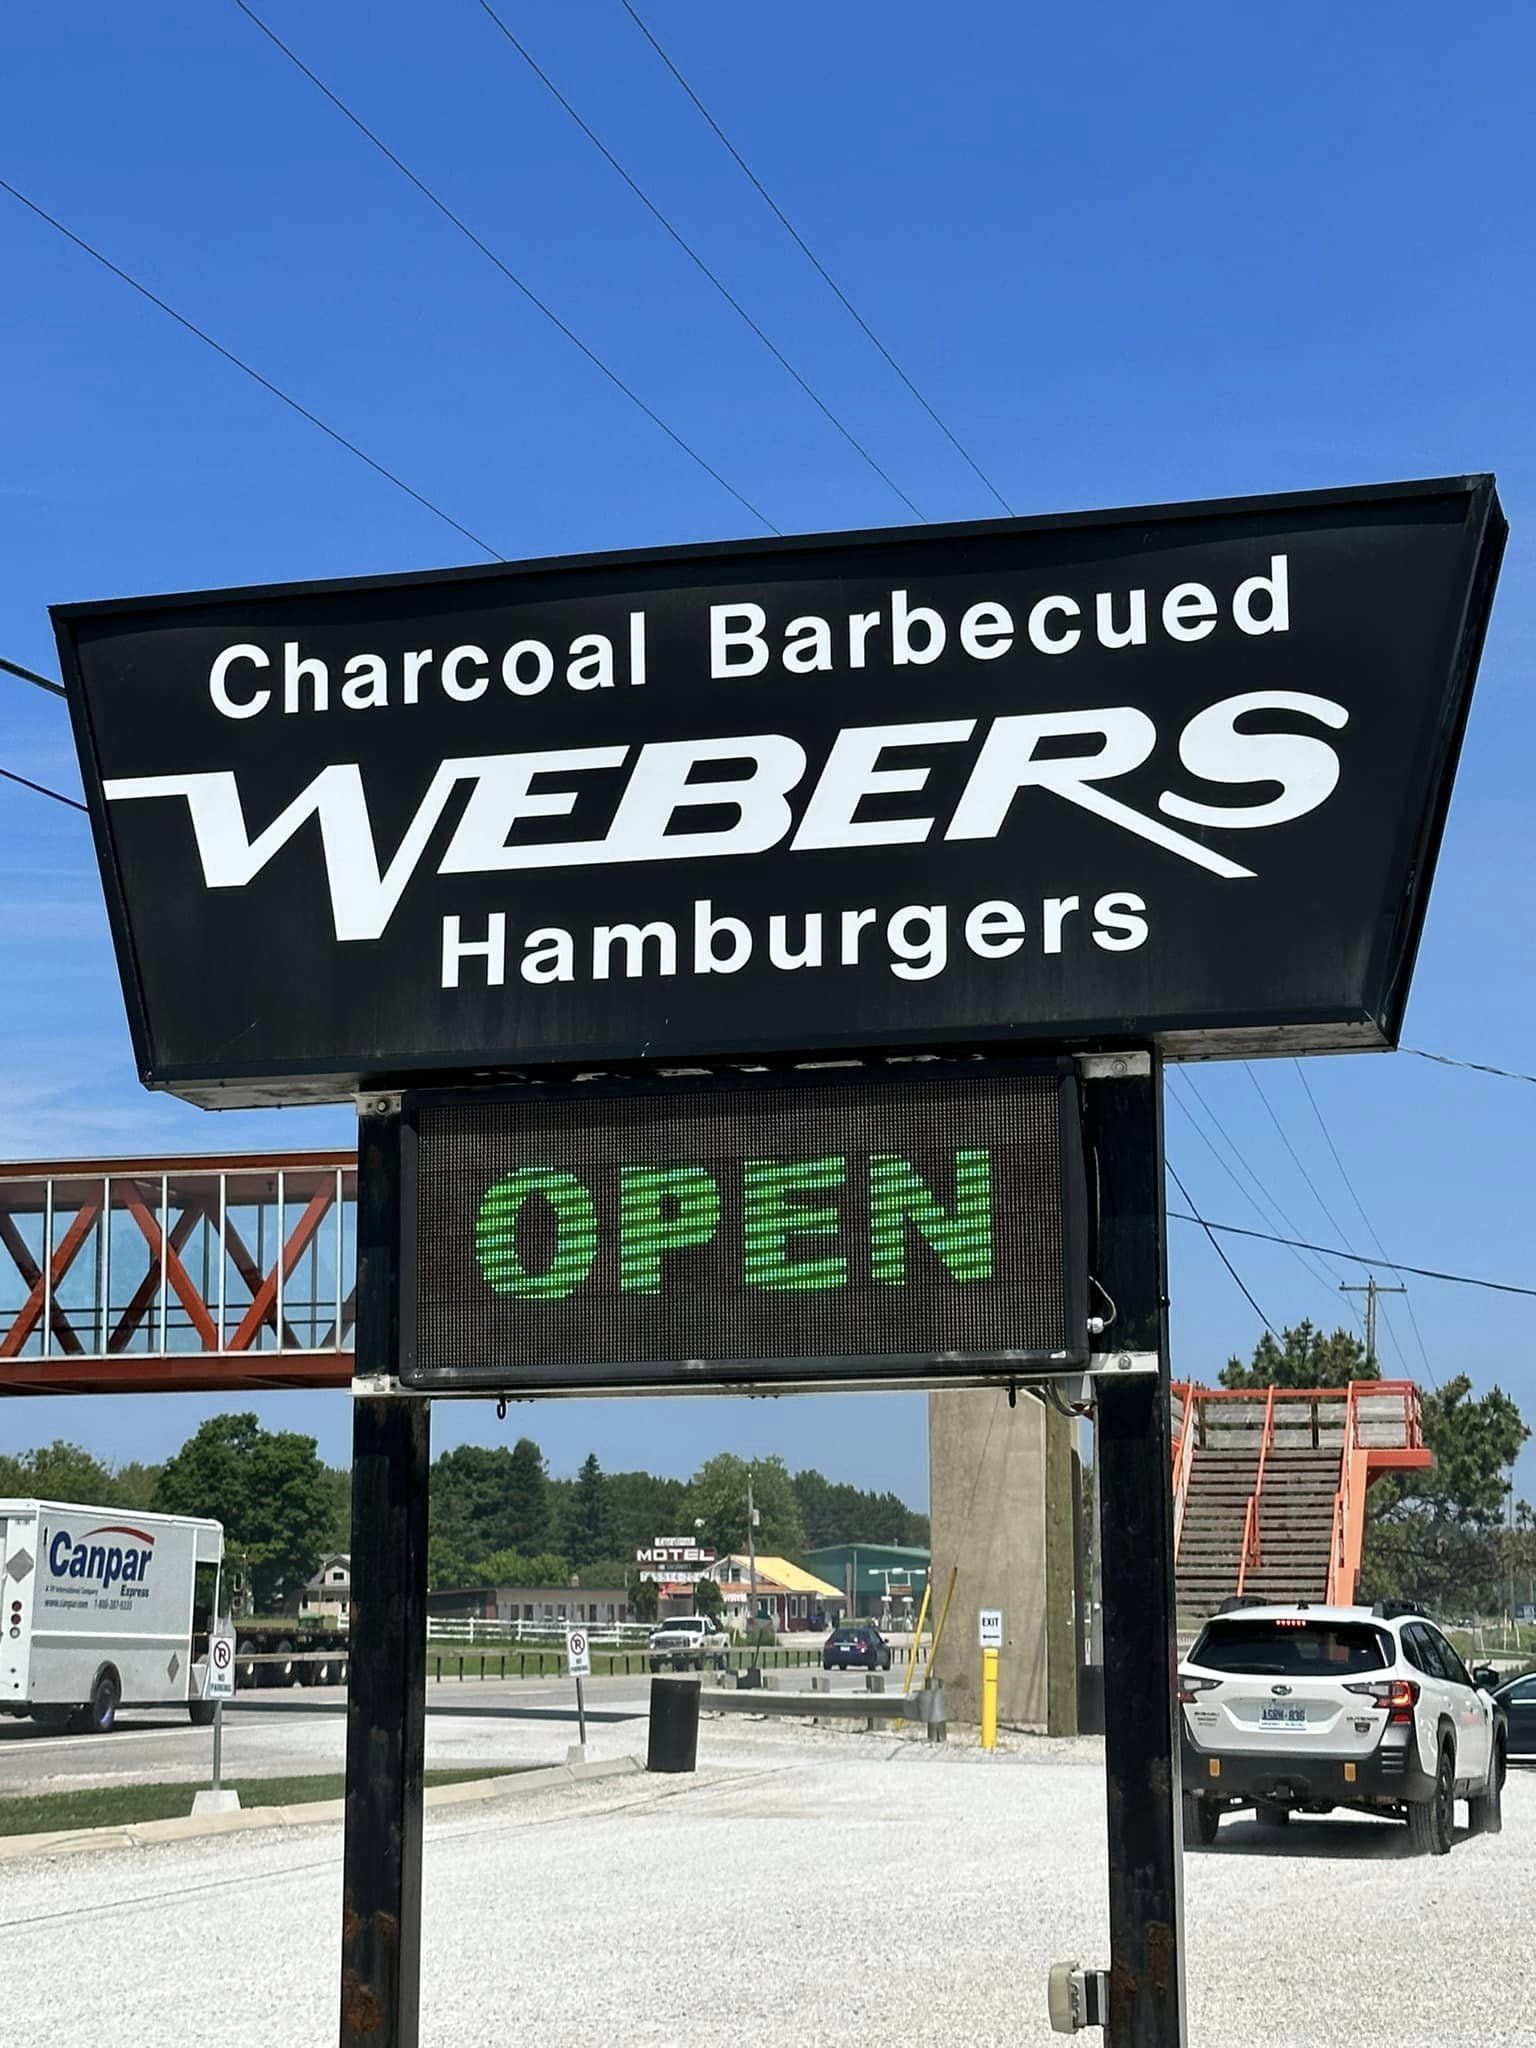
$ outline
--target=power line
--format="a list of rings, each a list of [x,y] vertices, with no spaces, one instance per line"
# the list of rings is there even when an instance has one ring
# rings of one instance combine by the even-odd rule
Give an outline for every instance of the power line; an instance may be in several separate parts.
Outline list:
[[[1461,1059],[1415,1048],[1404,1047],[1399,1049],[1414,1057],[1446,1066],[1536,1085],[1536,1075],[1507,1069],[1493,1065]]]
[[[550,308],[517,273],[512,270],[381,138],[242,0],[232,2],[250,21],[457,231],[614,386],[699,467],[771,533],[780,533],[770,520],[652,408],[612,367]]]
[[[1325,1201],[1280,1120],[1251,1063],[1244,1062],[1244,1068],[1283,1144],[1333,1231],[1342,1238],[1348,1235]],[[1383,1311],[1387,1332],[1405,1374],[1408,1369],[1407,1360],[1389,1314]],[[1367,1316],[1367,1353],[1372,1356],[1372,1337],[1374,1311]],[[1353,1314],[1353,1304],[1347,1301],[1346,1305]],[[1341,1286],[1341,1292],[1349,1292]]]
[[[542,84],[648,211],[837,431],[918,520],[926,520],[926,516],[786,356],[663,211],[644,190],[562,92],[487,0],[478,0],[483,11]]]
[[[750,183],[830,290],[915,400],[1006,513],[1015,517],[1014,508],[903,368],[809,246],[744,158],[629,0],[621,0],[626,12]]]
[[[473,544],[493,560],[505,560],[493,547],[408,483],[207,332],[10,183],[0,177],[0,188],[91,258],[282,403]]]
[[[64,794],[0,766],[0,777],[81,812],[85,812],[87,808],[85,804]]]
[[[1385,1252],[1382,1239],[1373,1226],[1333,1139],[1300,1061],[1292,1062],[1334,1163],[1366,1230],[1367,1234],[1385,1262]],[[1432,1384],[1438,1384],[1418,1322],[1410,1293],[1405,1293],[1404,1298],[1416,1342],[1427,1374]],[[1401,1349],[1389,1312],[1386,1317],[1388,1331],[1401,1357]]]
[[[1186,1087],[1204,1116],[1208,1117],[1252,1185],[1253,1193],[1244,1187],[1193,1114],[1182,1094],[1177,1098],[1190,1125],[1242,1196],[1262,1219],[1273,1224],[1277,1231],[1289,1230],[1299,1236],[1298,1227],[1281,1206],[1265,1193],[1249,1165],[1214,1111],[1194,1084],[1191,1075],[1180,1069],[1170,1071],[1170,1082],[1176,1070],[1181,1088]],[[1337,1278],[1296,1252],[1297,1262],[1313,1281],[1322,1286],[1331,1297]],[[1359,1315],[1346,1303],[1358,1323]]]
[[[0,670],[55,695],[62,697],[66,695],[63,685],[23,666],[0,657]]]
[[[1194,1214],[1192,1219],[1202,1225],[1210,1242],[1232,1279],[1271,1335],[1278,1339],[1278,1333],[1242,1279],[1209,1225],[1199,1213],[1193,1200],[1171,1161],[1164,1158],[1167,1170]]]
[[[1341,1237],[1347,1234],[1332,1213],[1292,1143],[1251,1065],[1245,1062],[1244,1068],[1283,1144],[1332,1229]]]
[[[1536,1288],[1474,1276],[1468,1276],[1436,1269],[1429,1269],[1384,1257],[1372,1258],[1331,1247],[1323,1247],[1304,1240],[1295,1240],[1248,1228],[1209,1221],[1200,1216],[1169,1211],[1172,1219],[1197,1224],[1215,1232],[1285,1245],[1366,1266],[1380,1265],[1396,1271],[1453,1284],[1458,1284],[1525,1297],[1536,1298]]]

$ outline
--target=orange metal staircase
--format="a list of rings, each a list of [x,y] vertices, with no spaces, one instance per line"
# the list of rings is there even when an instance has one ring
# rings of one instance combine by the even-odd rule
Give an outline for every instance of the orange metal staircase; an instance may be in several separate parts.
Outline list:
[[[1258,1594],[1279,1604],[1301,1600],[1350,1604],[1356,1596],[1362,1556],[1367,1488],[1383,1471],[1425,1469],[1434,1461],[1423,1440],[1419,1390],[1412,1382],[1369,1380],[1331,1389],[1230,1391],[1176,1384],[1173,1390],[1176,1571],[1181,1635],[1187,1635],[1234,1593]]]

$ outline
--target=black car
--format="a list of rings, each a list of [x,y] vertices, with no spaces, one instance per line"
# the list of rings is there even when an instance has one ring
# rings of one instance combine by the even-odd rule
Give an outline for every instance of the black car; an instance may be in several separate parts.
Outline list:
[[[1536,1671],[1509,1680],[1493,1693],[1496,1705],[1502,1709],[1507,1719],[1507,1754],[1512,1757],[1536,1757]]]
[[[889,1670],[892,1665],[892,1651],[872,1624],[857,1624],[837,1627],[828,1638],[823,1651],[823,1668],[827,1670],[855,1667],[873,1670]]]

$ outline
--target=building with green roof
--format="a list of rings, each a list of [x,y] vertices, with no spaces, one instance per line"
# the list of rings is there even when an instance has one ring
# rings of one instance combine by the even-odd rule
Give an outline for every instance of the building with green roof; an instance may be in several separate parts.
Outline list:
[[[818,1576],[843,1589],[849,1601],[846,1614],[883,1622],[900,1631],[913,1625],[927,1583],[932,1554],[928,1548],[882,1543],[845,1543],[819,1547],[801,1554],[801,1562]]]

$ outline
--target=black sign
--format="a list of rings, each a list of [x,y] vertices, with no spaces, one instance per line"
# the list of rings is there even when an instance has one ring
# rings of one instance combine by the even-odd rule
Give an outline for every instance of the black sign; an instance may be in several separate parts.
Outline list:
[[[1068,1063],[1003,1068],[924,1066],[922,1081],[870,1073],[657,1083],[611,1092],[598,1089],[407,1097],[403,1133],[402,1384],[432,1393],[491,1388],[520,1393],[774,1389],[811,1385],[946,1384],[1081,1368],[1087,1355],[1084,1169],[1075,1080]]]
[[[57,626],[143,1079],[221,1104],[333,1097],[359,1086],[604,1062],[961,1044],[1158,1042],[1172,1055],[1388,1046],[1397,1035],[1505,531],[1490,479],[529,564],[439,574],[59,608]]]

